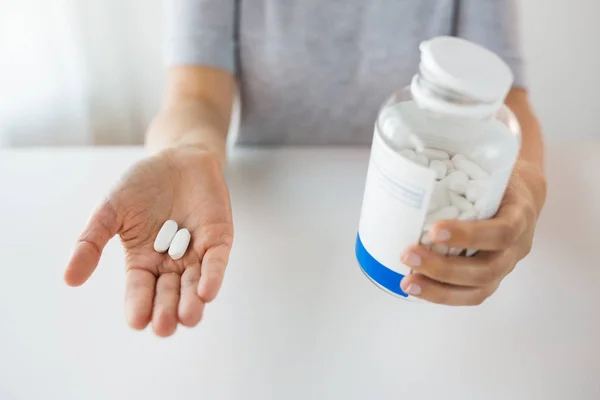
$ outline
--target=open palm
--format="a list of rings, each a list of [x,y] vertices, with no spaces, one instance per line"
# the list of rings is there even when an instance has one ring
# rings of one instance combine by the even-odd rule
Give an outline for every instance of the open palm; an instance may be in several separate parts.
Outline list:
[[[92,216],[80,237],[65,274],[65,281],[72,286],[82,285],[91,275],[98,264],[103,249],[112,236],[119,235],[126,254],[126,284],[125,311],[129,325],[136,329],[144,329],[151,320],[156,335],[169,336],[174,332],[178,323],[194,327],[201,319],[205,303],[212,301],[219,291],[233,240],[233,230],[229,195],[218,160],[213,156],[198,149],[182,148],[168,150],[137,163],[122,179]],[[175,220],[181,228],[188,228],[192,237],[187,253],[179,260],[172,260],[168,255],[155,252],[153,246],[154,240],[163,223],[170,219]]]

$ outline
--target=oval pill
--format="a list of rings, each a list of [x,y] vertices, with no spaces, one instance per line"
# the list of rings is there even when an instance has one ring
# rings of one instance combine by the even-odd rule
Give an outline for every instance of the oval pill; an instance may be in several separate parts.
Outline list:
[[[460,171],[456,171],[451,173],[450,173],[445,177],[444,181],[448,183],[448,184],[456,181],[468,183],[469,179],[465,172]]]
[[[438,244],[437,244],[432,247],[432,250],[438,254],[443,255],[448,255],[449,249],[449,247],[444,245]]]
[[[167,220],[163,225],[159,231],[154,242],[154,249],[156,252],[163,253],[168,250],[170,245],[178,230],[178,225],[176,221],[172,220]]]
[[[477,214],[475,210],[470,210],[472,211],[463,212],[463,213],[459,215],[458,219],[464,221],[470,221],[477,220]]]
[[[446,160],[442,160],[443,162],[446,166],[448,171],[452,170],[454,169],[454,165],[451,160],[447,159]]]
[[[475,249],[470,249],[466,251],[466,255],[467,257],[471,257],[477,253],[479,251]]]
[[[433,243],[429,237],[428,232],[423,232],[422,237],[421,235],[420,243],[424,246],[428,248],[430,248],[431,247]]]
[[[481,199],[482,199],[485,193],[481,188],[468,186],[465,195],[469,202],[476,203]]]
[[[466,173],[471,179],[489,179],[490,176],[485,170],[475,163],[469,160],[465,157],[461,157],[457,158],[453,159],[453,162],[457,169],[462,171]]]
[[[472,187],[485,191],[489,190],[491,186],[491,181],[486,179],[474,179],[469,181],[469,186]]]
[[[446,176],[448,168],[447,167],[442,161],[433,159],[435,160],[430,161],[429,168],[436,172],[436,179],[441,180]]]
[[[460,213],[457,207],[451,205],[440,209],[428,215],[425,222],[425,230],[429,230],[433,224],[439,221],[444,220],[449,220],[456,219]]]
[[[464,250],[465,249],[459,248],[452,248],[448,251],[448,255],[453,256],[459,256]]]
[[[178,230],[173,239],[169,248],[169,252],[168,253],[173,260],[177,260],[183,257],[187,249],[190,242],[191,236],[190,232],[186,228]]]
[[[422,150],[421,154],[428,158],[430,160],[448,160],[450,159],[450,155],[446,152],[441,150],[429,148],[426,148]]]
[[[475,211],[482,213],[485,211],[487,204],[486,198],[484,197],[481,198],[475,202],[474,207]]]
[[[427,167],[428,165],[429,167],[429,160],[424,155],[420,154],[416,154],[414,161],[419,164]]]
[[[455,154],[451,159],[454,164],[455,164],[457,160],[463,160],[467,158],[464,155],[460,154]]]
[[[447,184],[449,189],[456,193],[461,194],[465,194],[468,187],[469,179],[466,173],[462,171],[458,171],[448,174],[444,180]]]
[[[451,205],[450,199],[448,194],[448,190],[445,184],[441,182],[437,182],[434,187],[434,189],[430,200],[428,212],[432,212],[444,207]]]
[[[407,149],[405,149],[401,151],[400,154],[406,158],[412,161],[415,160],[416,154],[413,150]]]
[[[451,191],[447,194],[449,194],[450,201],[452,205],[456,206],[461,212],[465,212],[472,211],[474,208],[473,204],[468,200],[464,197],[454,192]]]

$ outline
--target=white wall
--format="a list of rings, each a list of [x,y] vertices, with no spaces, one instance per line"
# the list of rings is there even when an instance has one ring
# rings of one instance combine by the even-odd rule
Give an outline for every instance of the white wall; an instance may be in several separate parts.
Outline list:
[[[121,144],[140,143],[149,120],[156,113],[163,86],[164,76],[162,52],[162,0],[0,0],[0,144],[10,145]]]
[[[0,142],[18,145],[45,144],[122,144],[141,143],[146,126],[157,111],[163,89],[164,78],[162,38],[164,34],[162,0],[0,0]],[[527,56],[530,87],[535,108],[542,121],[546,136],[550,141],[600,137],[600,0],[521,0],[523,45]],[[4,130],[10,135],[1,136]]]
[[[546,137],[550,140],[564,140],[586,138],[600,138],[600,0],[521,0],[522,14],[523,42],[528,61],[529,78],[534,106],[542,122]]]
[[[140,143],[143,139],[143,134],[152,116],[156,113],[164,85],[162,0],[71,0],[82,23],[81,27],[84,57],[86,61],[91,119],[93,126],[95,144],[121,144]]]

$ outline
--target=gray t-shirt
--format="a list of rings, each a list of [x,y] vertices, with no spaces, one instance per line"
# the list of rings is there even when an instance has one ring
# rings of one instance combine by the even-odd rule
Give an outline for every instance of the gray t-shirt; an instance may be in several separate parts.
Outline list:
[[[362,145],[371,143],[374,122],[379,107],[392,92],[408,84],[418,68],[420,42],[436,35],[454,35],[482,44],[502,57],[511,67],[515,75],[515,86],[524,86],[523,64],[519,43],[515,0],[169,0],[167,8],[169,18],[168,55],[169,65],[203,65],[221,68],[236,74],[241,92],[242,115],[238,144],[250,145]]]

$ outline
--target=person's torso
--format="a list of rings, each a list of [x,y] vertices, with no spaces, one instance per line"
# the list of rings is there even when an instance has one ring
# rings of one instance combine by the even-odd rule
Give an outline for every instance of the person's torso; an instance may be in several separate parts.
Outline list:
[[[243,145],[362,145],[370,143],[377,110],[390,94],[409,83],[418,68],[420,42],[433,36],[449,34],[453,31],[454,0],[298,0],[294,1],[270,0],[240,0],[238,12],[238,62],[241,93],[242,119],[238,142]]]

